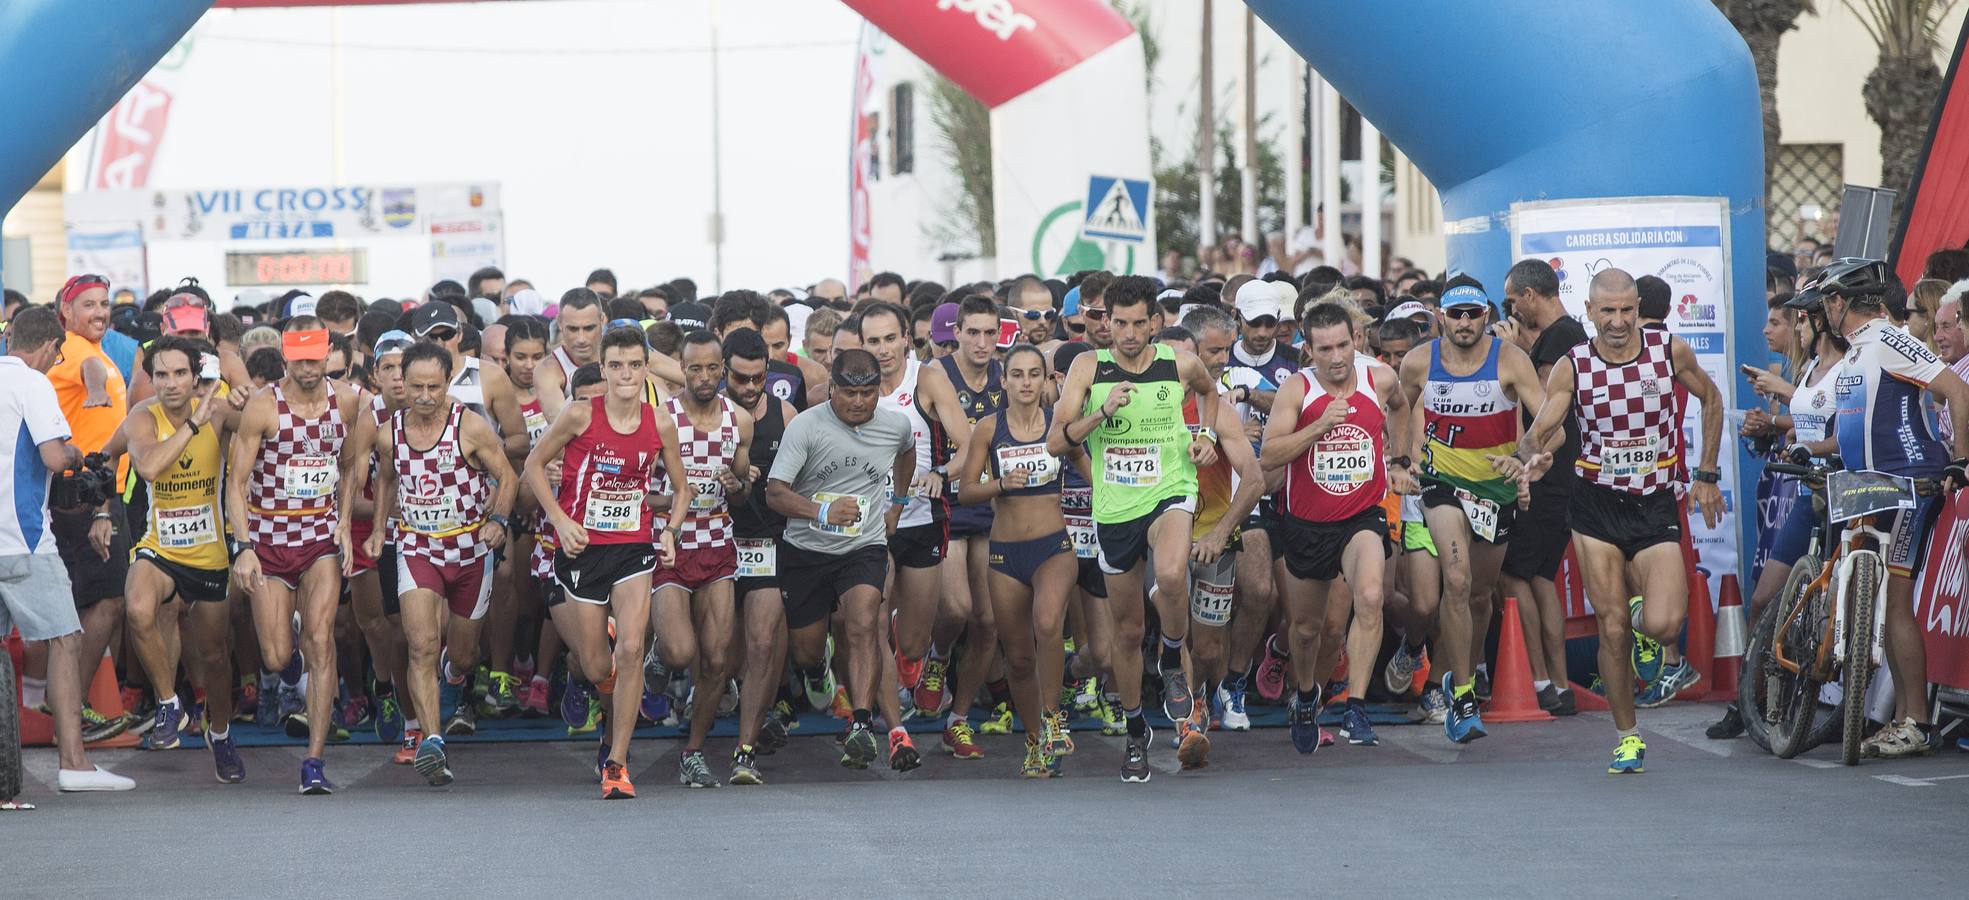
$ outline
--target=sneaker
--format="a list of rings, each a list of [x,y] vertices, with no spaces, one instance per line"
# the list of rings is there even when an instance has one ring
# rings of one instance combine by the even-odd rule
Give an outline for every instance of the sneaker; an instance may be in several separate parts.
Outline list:
[[[1746,728],[1740,713],[1735,704],[1726,706],[1722,719],[1706,728],[1705,735],[1709,740],[1726,740],[1738,738],[1745,734]]]
[[[801,688],[811,709],[817,712],[828,711],[837,689],[831,670],[823,667],[819,678],[810,679],[802,678]]]
[[[570,725],[567,730],[568,737],[581,736],[596,732],[604,719],[605,713],[599,694],[585,691],[582,698],[585,706],[585,712],[578,725]]]
[[[1700,675],[1686,658],[1671,667],[1658,666],[1658,677],[1635,696],[1635,705],[1640,708],[1657,708],[1666,704],[1679,693],[1700,681]]]
[[[898,728],[892,730],[889,737],[891,769],[898,773],[905,773],[921,766],[921,757],[907,732]]]
[[[396,765],[413,765],[424,735],[420,729],[410,729],[404,732],[398,748],[392,756],[392,763]]]
[[[1152,770],[1148,762],[1148,752],[1153,736],[1153,731],[1145,724],[1145,733],[1139,737],[1130,735],[1127,741],[1124,762],[1120,771],[1121,780],[1125,783],[1146,783],[1151,779]]]
[[[379,741],[387,744],[394,743],[402,737],[404,722],[401,708],[394,695],[381,698],[373,722],[375,733]]]
[[[1644,772],[1645,743],[1639,737],[1630,735],[1622,738],[1614,751],[1612,762],[1607,770],[1609,774],[1639,774]]]
[[[866,769],[874,760],[878,752],[876,740],[870,727],[865,723],[853,722],[843,741],[840,763],[843,767],[858,770]]]
[[[104,716],[85,703],[80,711],[82,739],[85,744],[106,740],[119,736],[128,728],[129,724],[127,717],[120,716],[113,719]]]
[[[699,750],[685,750],[679,755],[678,774],[679,783],[689,788],[714,788],[722,783],[710,771],[703,752]]]
[[[1007,703],[997,703],[988,716],[983,719],[978,728],[978,733],[993,735],[1003,735],[1010,734],[1014,723],[1014,714]]]
[[[559,710],[560,715],[569,729],[570,736],[586,732],[575,730],[589,721],[589,698],[595,691],[585,682],[578,679],[570,679],[562,695]]]
[[[735,785],[761,785],[765,783],[762,774],[756,766],[755,754],[751,745],[741,745],[734,750],[730,777],[728,783]]]
[[[277,720],[290,738],[309,738],[309,721],[306,710],[306,697],[300,686],[280,683],[275,692]]]
[[[913,705],[917,716],[934,717],[941,714],[948,699],[946,685],[948,670],[948,661],[932,657],[923,660],[921,680],[916,684],[913,694]]]
[[[87,770],[60,769],[58,773],[57,789],[62,792],[115,792],[132,790],[135,786],[135,780],[109,772],[98,765]]]
[[[126,723],[125,733],[140,736],[145,735],[156,725],[155,714],[158,704],[150,698],[142,688],[124,687],[119,689],[120,704],[125,711],[124,716]]]
[[[234,700],[235,712],[232,721],[240,723],[256,722],[260,695],[258,686],[250,682],[240,685],[234,692]]]
[[[829,714],[836,718],[847,719],[853,716],[853,707],[848,694],[844,686],[836,686],[832,701],[828,708]]]
[[[1180,722],[1190,717],[1195,701],[1188,686],[1185,672],[1180,667],[1160,672],[1163,680],[1162,709],[1166,717],[1173,722]]]
[[[605,732],[601,732],[597,744],[597,756],[593,771],[598,782],[602,781],[605,777],[610,758],[611,745],[609,735]],[[624,761],[626,766],[626,755]]]
[[[653,642],[648,645],[643,663],[644,687],[646,692],[664,693],[668,691],[673,673],[662,662],[657,644]]]
[[[1548,683],[1544,688],[1537,690],[1535,696],[1538,707],[1549,715],[1559,702],[1559,691],[1555,684]]]
[[[489,671],[488,676],[488,688],[479,702],[479,715],[485,718],[495,719],[502,718],[517,712],[520,708],[519,694],[523,683],[512,674],[500,671]]]
[[[158,704],[151,720],[152,724],[141,743],[144,750],[168,750],[180,747],[182,732],[190,728],[192,720],[184,710],[181,701],[168,704]]]
[[[1396,649],[1384,669],[1384,684],[1390,692],[1398,696],[1405,696],[1414,689],[1415,675],[1422,667],[1422,657],[1420,653],[1410,654],[1404,641],[1398,641]]]
[[[1883,728],[1881,732],[1895,732],[1897,737],[1880,745],[1878,755],[1882,758],[1906,758],[1930,755],[1935,751],[1934,744],[1926,732],[1909,716],[1896,723],[1891,723]]]
[[[461,736],[468,737],[476,734],[477,715],[474,702],[462,698],[449,717],[445,720],[442,733],[447,736]]]
[[[1411,721],[1420,724],[1441,724],[1445,721],[1448,710],[1448,703],[1445,695],[1439,688],[1432,684],[1423,691],[1417,703],[1410,711],[1408,716]]]
[[[374,717],[368,698],[359,696],[351,697],[333,713],[333,722],[337,727],[351,730],[371,726]]]
[[[429,785],[436,787],[448,785],[453,782],[453,774],[449,768],[443,736],[430,734],[422,739],[413,758],[413,766],[418,773],[424,777]]]
[[[638,713],[644,724],[661,724],[670,717],[672,710],[672,699],[666,691],[653,691],[646,685],[639,704]]]
[[[1191,770],[1207,767],[1210,744],[1207,735],[1207,716],[1195,714],[1177,722],[1177,755],[1182,770]],[[1196,706],[1197,712],[1201,713],[1201,708]]]
[[[245,766],[239,754],[235,740],[231,735],[221,739],[214,739],[208,732],[205,737],[214,759],[215,775],[220,783],[234,784],[244,782],[246,775]]]
[[[1633,633],[1634,642],[1632,656],[1634,669],[1640,681],[1651,683],[1660,677],[1663,660],[1661,643],[1635,629]],[[1637,596],[1629,599],[1630,621],[1637,614],[1642,604],[1642,598]]]
[[[982,749],[977,746],[974,739],[975,733],[972,727],[965,721],[959,720],[948,724],[942,734],[941,742],[944,749],[957,759],[978,759],[984,756]]]
[[[783,700],[776,700],[770,709],[768,718],[775,721],[781,726],[783,731],[788,732],[799,729],[800,725],[797,713],[790,701]]]
[[[1469,743],[1486,736],[1487,732],[1482,723],[1477,699],[1474,691],[1462,697],[1456,697],[1452,683],[1453,675],[1445,670],[1439,684],[1443,696],[1448,699],[1448,707],[1443,724],[1446,737],[1453,743]]]
[[[1043,747],[1039,742],[1029,740],[1026,744],[1026,754],[1021,767],[1021,773],[1025,778],[1032,779],[1045,778],[1051,776],[1053,767],[1049,762]]]
[[[601,781],[602,798],[606,800],[615,799],[635,799],[634,787],[623,764],[612,761],[604,763]]]
[[[1098,678],[1089,677],[1077,684],[1070,702],[1071,708],[1078,713],[1089,713],[1099,701],[1101,697]],[[1063,701],[1062,706],[1068,706],[1070,701]]]
[[[1074,754],[1075,746],[1072,738],[1067,714],[1064,709],[1058,709],[1046,717],[1043,732],[1043,740],[1047,754],[1054,757],[1063,757]]]
[[[926,668],[924,658],[911,659],[904,656],[901,651],[897,650],[895,655],[898,675],[898,683],[903,687],[913,689],[920,684]],[[894,637],[894,624],[892,618],[891,627],[891,646],[899,646]]]
[[[1366,710],[1364,706],[1349,704],[1344,711],[1340,735],[1353,745],[1362,746],[1378,746],[1378,740]]]
[[[1220,711],[1219,720],[1223,728],[1230,731],[1250,731],[1251,722],[1246,710],[1245,691],[1241,689],[1233,691],[1227,687],[1219,686],[1217,704]]]
[[[1473,679],[1473,691],[1479,704],[1486,704],[1490,701],[1492,694],[1492,685],[1487,671],[1479,668],[1475,673]]]
[[[1296,696],[1290,705],[1289,716],[1290,736],[1295,749],[1302,754],[1314,754],[1322,742],[1318,723],[1319,705],[1316,696],[1310,700],[1302,696]]]
[[[523,717],[528,718],[544,717],[549,714],[549,702],[551,694],[551,684],[546,678],[536,675],[529,681],[524,694],[520,699],[520,711]]]
[[[299,791],[302,795],[315,796],[332,794],[335,787],[326,777],[324,763],[321,758],[311,757],[303,760],[301,764],[301,775]]]
[[[1125,716],[1121,711],[1116,703],[1103,696],[1099,700],[1093,716],[1100,721],[1103,735],[1108,736],[1118,736],[1126,734],[1127,730]]]
[[[1578,709],[1574,691],[1570,687],[1566,690],[1558,692],[1558,704],[1547,712],[1556,717],[1574,716],[1578,714]]]
[[[1289,666],[1289,657],[1278,652],[1275,647],[1276,635],[1265,642],[1265,651],[1255,673],[1256,686],[1260,697],[1271,702],[1278,702],[1285,694],[1286,677]]]
[[[255,712],[254,723],[260,727],[270,729],[280,724],[280,699],[283,685],[276,675],[263,674],[260,678],[254,706]]]
[[[516,658],[512,673],[517,683],[524,685],[529,685],[533,678],[541,674],[538,670],[535,661],[531,659],[520,660]]]

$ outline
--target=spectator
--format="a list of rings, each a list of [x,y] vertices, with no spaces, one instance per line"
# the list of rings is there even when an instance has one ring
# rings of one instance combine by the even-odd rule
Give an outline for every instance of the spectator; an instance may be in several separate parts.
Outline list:
[[[583,284],[589,289],[605,300],[614,297],[618,291],[618,286],[616,276],[609,268],[599,268],[589,273]]]
[[[504,273],[496,267],[486,266],[475,271],[468,277],[467,290],[469,296],[475,298],[483,297],[498,301],[505,297],[506,279]]]

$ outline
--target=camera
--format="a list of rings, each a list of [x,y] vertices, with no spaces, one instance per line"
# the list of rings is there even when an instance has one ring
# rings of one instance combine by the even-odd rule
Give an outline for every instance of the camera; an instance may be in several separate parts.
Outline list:
[[[116,473],[107,456],[99,452],[85,455],[81,469],[61,473],[53,482],[50,500],[51,507],[67,510],[100,507],[116,492]]]

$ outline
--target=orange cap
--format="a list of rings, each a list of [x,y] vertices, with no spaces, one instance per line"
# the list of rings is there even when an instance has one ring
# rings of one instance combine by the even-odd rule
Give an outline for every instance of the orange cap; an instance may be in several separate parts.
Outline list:
[[[326,329],[309,330],[285,332],[282,336],[283,357],[290,361],[316,361],[325,360],[329,349],[329,335]]]

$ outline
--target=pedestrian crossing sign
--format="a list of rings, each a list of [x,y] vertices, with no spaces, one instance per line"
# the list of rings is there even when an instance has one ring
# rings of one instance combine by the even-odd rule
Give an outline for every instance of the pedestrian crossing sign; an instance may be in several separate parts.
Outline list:
[[[1082,234],[1087,239],[1133,244],[1145,244],[1147,234],[1146,224],[1150,187],[1149,181],[1090,175]]]

